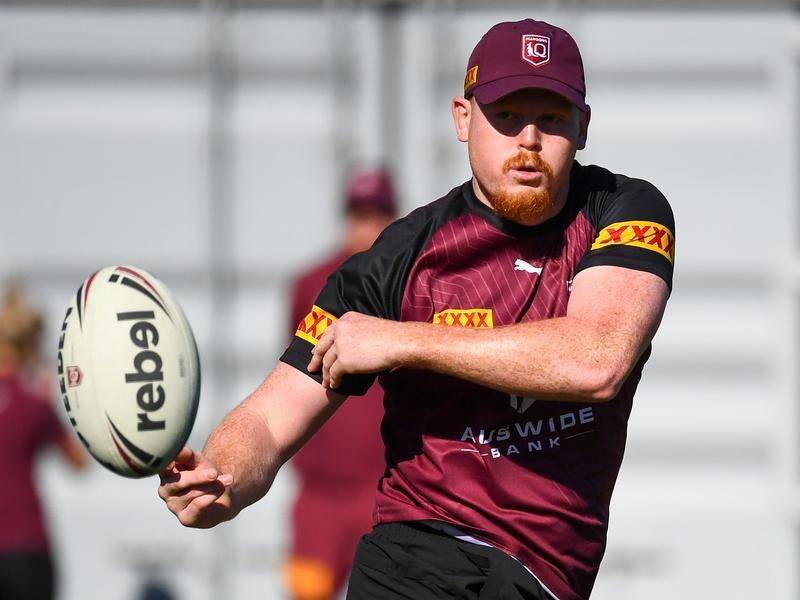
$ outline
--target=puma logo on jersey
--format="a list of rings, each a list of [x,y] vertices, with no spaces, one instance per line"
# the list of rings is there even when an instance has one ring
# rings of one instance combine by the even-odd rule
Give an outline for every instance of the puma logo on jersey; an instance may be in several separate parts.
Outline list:
[[[541,275],[543,268],[541,267],[535,267],[527,262],[521,259],[517,259],[515,262],[514,270],[524,271],[533,274]]]

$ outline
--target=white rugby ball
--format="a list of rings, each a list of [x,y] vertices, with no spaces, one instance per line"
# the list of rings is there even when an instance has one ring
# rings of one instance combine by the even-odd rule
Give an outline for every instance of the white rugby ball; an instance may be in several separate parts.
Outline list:
[[[61,395],[71,424],[87,449],[100,463],[117,474],[137,478],[157,473],[171,461],[184,444],[192,429],[198,405],[200,388],[200,366],[194,338],[189,324],[179,305],[164,284],[142,269],[130,266],[109,266],[87,278],[77,291],[66,314],[59,341],[58,370]]]

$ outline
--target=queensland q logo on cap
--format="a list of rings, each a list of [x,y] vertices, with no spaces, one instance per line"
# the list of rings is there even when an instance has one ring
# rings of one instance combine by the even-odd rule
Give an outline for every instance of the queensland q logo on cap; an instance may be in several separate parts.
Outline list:
[[[522,36],[522,59],[534,66],[538,67],[548,62],[550,58],[550,37],[531,34],[526,34]]]

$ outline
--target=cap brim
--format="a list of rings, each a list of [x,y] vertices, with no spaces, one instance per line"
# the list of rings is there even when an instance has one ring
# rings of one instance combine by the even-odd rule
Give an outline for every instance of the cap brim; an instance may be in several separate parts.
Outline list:
[[[522,75],[508,77],[481,84],[468,91],[482,104],[490,104],[510,94],[523,89],[544,89],[559,94],[578,107],[581,111],[586,112],[589,108],[580,92],[565,84],[550,78],[537,76]]]

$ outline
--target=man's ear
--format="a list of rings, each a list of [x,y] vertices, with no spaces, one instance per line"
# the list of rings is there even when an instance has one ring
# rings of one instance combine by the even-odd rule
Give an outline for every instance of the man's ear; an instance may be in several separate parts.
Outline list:
[[[591,116],[591,108],[587,106],[587,110],[584,112],[579,110],[579,121],[580,119],[579,128],[580,126],[577,149],[582,151],[585,147],[587,142],[589,124]]]
[[[469,126],[472,110],[472,106],[470,101],[461,96],[456,96],[452,102],[451,107],[457,138],[460,142],[467,142],[469,138]]]

